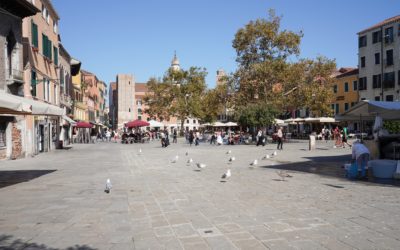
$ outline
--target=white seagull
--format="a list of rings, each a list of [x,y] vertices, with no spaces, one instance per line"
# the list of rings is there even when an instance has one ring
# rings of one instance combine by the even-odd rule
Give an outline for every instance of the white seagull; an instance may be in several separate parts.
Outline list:
[[[106,182],[105,192],[108,193],[110,193],[112,186],[110,179],[107,179]]]
[[[200,169],[202,169],[206,167],[206,164],[202,163],[196,163],[197,167]]]
[[[229,179],[227,178],[231,177],[231,171],[229,168],[226,173],[225,173],[220,177],[223,179]]]
[[[274,151],[272,155],[275,156],[277,155],[277,151]]]
[[[229,162],[231,162],[235,161],[235,157],[233,156],[229,158]]]
[[[250,162],[250,166],[254,167],[258,165],[258,161],[256,158],[251,164]]]
[[[269,154],[267,154],[261,159],[266,160],[264,159],[269,159],[270,158]]]
[[[140,147],[139,152],[140,155],[142,153],[142,149]]]
[[[186,151],[185,155],[188,156],[188,151]]]
[[[288,174],[286,170],[278,170],[275,172],[279,175],[277,176],[280,176],[282,181],[286,180],[285,179],[285,177],[292,177],[292,176]]]
[[[190,164],[194,161],[193,160],[191,157],[189,160],[188,158],[187,165],[192,165]]]
[[[225,153],[227,154],[231,154],[231,150],[229,150]]]
[[[178,161],[179,157],[177,154],[174,158],[172,158],[170,162],[172,163],[176,163]]]

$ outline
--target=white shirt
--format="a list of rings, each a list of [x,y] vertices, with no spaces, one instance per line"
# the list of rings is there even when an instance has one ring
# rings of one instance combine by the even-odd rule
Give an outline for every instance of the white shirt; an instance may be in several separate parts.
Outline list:
[[[356,159],[356,160],[361,156],[359,155],[366,154],[364,153],[370,154],[370,152],[366,146],[364,144],[360,143],[354,143],[352,147],[352,159]]]

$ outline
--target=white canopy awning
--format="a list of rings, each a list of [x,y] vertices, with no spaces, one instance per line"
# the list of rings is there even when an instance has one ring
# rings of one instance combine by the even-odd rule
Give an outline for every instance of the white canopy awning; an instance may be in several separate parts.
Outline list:
[[[66,115],[62,115],[62,118],[66,121],[72,125],[76,125],[74,124],[78,123],[67,116]]]
[[[61,116],[64,114],[64,110],[59,107],[39,101],[38,101],[31,99],[18,96],[15,96],[18,100],[26,105],[28,105],[32,107],[32,115],[38,115],[57,116]]]
[[[20,97],[0,91],[0,114],[31,114],[32,110],[31,105],[30,105],[23,101]]]
[[[148,121],[150,124],[149,128],[150,127],[158,127],[163,128],[164,126],[164,124],[160,122],[154,120],[150,120]]]
[[[366,120],[375,120],[376,115],[381,116],[383,120],[400,120],[400,102],[396,102],[376,101],[363,100],[345,112],[341,115],[335,116],[336,120],[344,120],[342,121],[351,120],[361,120],[359,119]]]
[[[277,125],[281,124],[284,124],[286,122],[284,120],[278,119],[275,118],[274,120],[274,124],[279,124]]]
[[[224,123],[220,122],[216,122],[211,125],[214,127],[223,127],[226,125]]]
[[[226,127],[236,127],[239,125],[237,123],[233,122],[228,122],[224,124]]]

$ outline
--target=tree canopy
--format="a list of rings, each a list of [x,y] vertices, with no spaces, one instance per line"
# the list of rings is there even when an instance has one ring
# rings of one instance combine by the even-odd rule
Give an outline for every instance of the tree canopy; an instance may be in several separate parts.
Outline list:
[[[280,110],[295,109],[307,107],[316,115],[329,114],[332,95],[331,86],[332,80],[331,76],[337,66],[334,61],[321,56],[314,60],[308,59],[299,59],[302,32],[296,32],[280,29],[281,17],[276,16],[274,10],[269,10],[269,19],[259,19],[251,21],[242,28],[238,30],[231,46],[236,50],[238,67],[231,80],[236,89],[234,106],[236,111],[243,110],[242,106],[260,103],[271,108],[270,110]]]

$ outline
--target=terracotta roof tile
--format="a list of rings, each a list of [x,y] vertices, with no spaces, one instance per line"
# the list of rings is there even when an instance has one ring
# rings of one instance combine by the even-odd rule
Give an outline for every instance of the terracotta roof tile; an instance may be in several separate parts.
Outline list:
[[[400,15],[399,15],[392,17],[384,20],[368,28],[357,33],[357,34],[361,34],[366,32],[377,28],[383,26],[400,20]]]
[[[135,83],[135,91],[138,92],[146,92],[148,91],[147,84],[145,83]]]
[[[345,72],[336,76],[336,78],[340,78],[353,75],[357,75],[359,71],[358,68],[352,68],[354,69]]]

